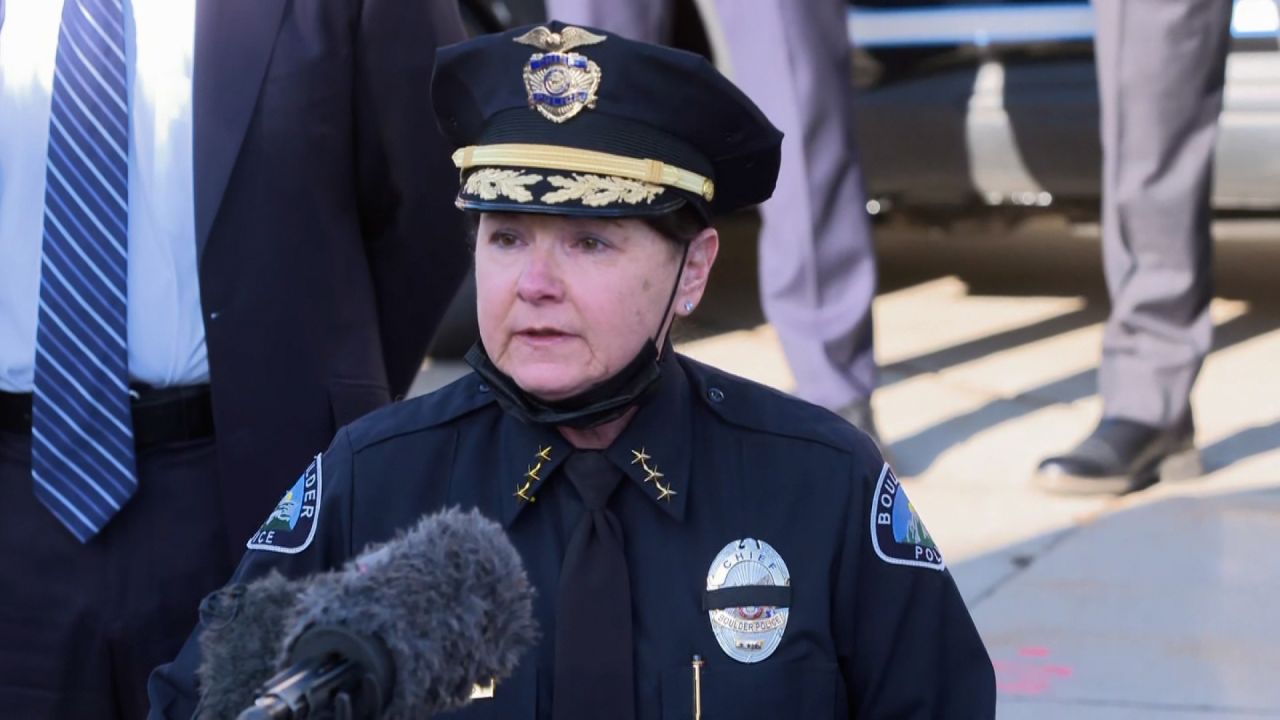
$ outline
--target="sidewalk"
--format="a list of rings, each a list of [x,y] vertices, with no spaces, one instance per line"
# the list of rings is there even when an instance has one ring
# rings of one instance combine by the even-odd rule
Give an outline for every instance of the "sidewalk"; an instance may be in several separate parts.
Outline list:
[[[891,237],[881,232],[882,291],[875,307],[877,351],[884,374],[875,401],[881,430],[896,456],[907,490],[948,559],[998,668],[1001,718],[1067,718],[1280,717],[1280,491],[1280,282],[1271,276],[1280,265],[1280,224],[1270,243],[1241,239],[1219,244],[1219,297],[1213,305],[1218,341],[1195,390],[1196,421],[1208,473],[1199,480],[1114,499],[1066,499],[1042,495],[1029,486],[1028,477],[1040,458],[1072,445],[1093,426],[1100,410],[1093,377],[1106,310],[1096,239],[1053,232],[1006,239]],[[710,334],[678,345],[682,353],[786,390],[793,382],[772,330],[757,319],[758,308],[739,307],[738,319],[712,318],[707,327],[749,327]],[[751,297],[754,268],[734,249],[712,277],[721,302],[705,302],[703,310],[723,314]],[[437,365],[428,375],[442,382],[461,370]]]

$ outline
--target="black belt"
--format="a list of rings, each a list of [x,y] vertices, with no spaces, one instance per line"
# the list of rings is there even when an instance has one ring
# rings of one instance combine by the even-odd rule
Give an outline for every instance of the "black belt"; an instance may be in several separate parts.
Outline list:
[[[214,437],[214,430],[210,387],[203,385],[163,388],[153,388],[136,385],[132,387],[132,414],[135,445],[140,449]],[[0,431],[30,435],[32,420],[32,394],[0,393]]]

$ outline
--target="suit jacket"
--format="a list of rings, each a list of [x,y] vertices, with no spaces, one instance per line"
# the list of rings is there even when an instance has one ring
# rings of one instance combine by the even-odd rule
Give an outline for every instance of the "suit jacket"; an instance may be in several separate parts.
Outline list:
[[[447,306],[469,265],[460,215],[452,206],[457,177],[434,119],[428,92],[436,47],[464,38],[456,0],[199,0],[197,11],[193,96],[196,223],[201,291],[228,540],[236,553],[294,479],[329,442],[336,428],[406,392]]]

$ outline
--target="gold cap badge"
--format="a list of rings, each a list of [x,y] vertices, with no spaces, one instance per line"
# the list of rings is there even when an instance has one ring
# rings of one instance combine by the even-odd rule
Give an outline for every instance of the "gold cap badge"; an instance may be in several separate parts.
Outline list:
[[[568,51],[574,48],[603,42],[607,36],[595,34],[580,28],[569,26],[556,33],[545,27],[538,27],[513,40],[545,51],[533,54],[523,68],[523,77],[530,106],[552,122],[561,123],[575,116],[584,108],[594,108],[601,75],[600,67],[585,56]]]

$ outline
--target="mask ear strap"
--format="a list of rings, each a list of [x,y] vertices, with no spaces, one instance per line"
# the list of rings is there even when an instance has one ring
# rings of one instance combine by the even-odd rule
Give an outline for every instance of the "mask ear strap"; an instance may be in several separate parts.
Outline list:
[[[659,340],[662,336],[664,329],[669,330],[668,319],[676,295],[677,295],[691,243],[685,242],[675,281],[662,315],[656,332],[651,341],[657,349],[660,360],[666,343],[659,344]],[[674,315],[670,319],[674,322]]]

